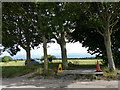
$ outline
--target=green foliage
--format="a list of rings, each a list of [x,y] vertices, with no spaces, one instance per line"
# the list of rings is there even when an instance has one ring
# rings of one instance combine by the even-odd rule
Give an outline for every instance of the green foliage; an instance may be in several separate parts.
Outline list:
[[[41,37],[39,32],[38,34],[38,29],[35,28],[34,25],[36,26],[36,25],[35,21],[37,16],[34,14],[32,13],[35,12],[35,9],[32,8],[35,8],[35,4],[33,3],[25,3],[27,2],[23,3],[18,2],[10,3],[6,2],[4,3],[3,4],[2,16],[3,22],[2,21],[3,27],[2,26],[3,31],[2,34],[3,40],[2,45],[4,46],[4,50],[8,49],[6,50],[12,55],[16,55],[17,52],[20,51],[20,47],[18,46],[21,46],[24,50],[25,48],[25,50],[29,48],[30,49],[36,47],[40,44],[41,40]],[[32,20],[34,19],[34,20],[32,23],[31,20]]]
[[[104,73],[104,78],[105,76],[104,80],[106,77],[107,80],[111,80],[116,79],[117,74],[118,70],[116,68],[116,70],[111,72],[108,67],[103,67],[102,69]]]
[[[2,62],[8,62],[14,60],[9,56],[6,56],[2,57]]]
[[[84,47],[88,47],[88,53],[93,54],[97,54],[97,58],[99,55],[103,60],[104,62],[102,63],[107,64],[108,62],[108,58],[106,54],[106,50],[105,46],[104,41],[105,40],[103,35],[106,30],[106,27],[108,23],[111,24],[109,28],[110,32],[112,33],[111,37],[112,43],[112,49],[114,56],[115,61],[116,65],[118,61],[119,64],[119,55],[118,55],[120,52],[119,50],[120,46],[119,42],[120,42],[120,29],[119,25],[120,21],[119,16],[120,18],[120,13],[119,15],[120,9],[118,8],[120,4],[120,3],[100,3],[96,2],[98,3],[88,3],[88,8],[89,10],[81,12],[78,13],[83,13],[84,18],[78,17],[80,18],[74,17],[76,18],[75,22],[76,24],[75,29],[72,33],[71,35],[73,40],[70,40],[74,42],[78,41],[83,44],[81,45]],[[109,19],[111,20],[109,21],[108,19]],[[116,53],[117,50],[117,55]],[[107,17],[111,17],[109,18]],[[77,12],[76,13],[77,15]]]
[[[51,63],[53,59],[55,59],[57,58],[53,55],[48,55],[48,59]]]
[[[53,55],[47,55],[47,57],[50,63],[51,62],[52,62],[53,59],[55,59],[57,58]],[[44,60],[44,56],[43,57],[42,55],[41,60]]]
[[[17,64],[17,60],[13,60],[16,62]]]
[[[3,37],[3,41],[2,46],[3,44],[5,50],[8,49],[8,51],[11,55],[15,55],[20,50],[19,46],[20,46],[25,49],[28,47],[31,49],[37,46],[42,42],[41,39],[41,33],[43,34],[44,33],[47,38],[47,42],[52,38],[56,38],[57,42],[61,39],[60,35],[62,31],[66,34],[64,38],[67,38],[68,42],[70,41],[74,41],[74,42],[78,41],[82,43],[83,47],[88,47],[88,52],[91,54],[95,54],[102,55],[103,58],[107,57],[104,44],[104,39],[102,35],[99,32],[103,33],[105,31],[104,27],[105,29],[107,22],[107,19],[110,15],[111,22],[108,22],[108,23],[112,24],[110,26],[110,30],[113,31],[112,36],[112,48],[114,56],[115,62],[117,64],[119,64],[119,57],[120,53],[118,49],[120,48],[120,30],[119,26],[120,20],[120,13],[119,15],[120,10],[119,5],[120,7],[120,3],[68,3],[64,2],[46,3],[25,3],[27,2],[22,3],[18,2],[13,2],[15,3],[3,3],[3,11],[2,17],[3,21],[2,23],[3,27],[3,31],[2,33]],[[48,57],[49,61],[52,62],[53,57],[49,56]],[[107,59],[104,59],[105,63],[106,63]],[[115,20],[119,22],[116,24]],[[71,34],[69,36],[69,33],[73,33]]]
[[[113,52],[113,55],[114,61],[117,67],[120,67],[120,52]]]

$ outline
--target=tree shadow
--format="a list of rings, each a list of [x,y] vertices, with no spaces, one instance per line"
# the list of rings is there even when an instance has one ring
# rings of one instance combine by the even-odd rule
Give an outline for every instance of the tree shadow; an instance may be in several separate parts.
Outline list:
[[[4,89],[4,87],[7,88],[12,88],[10,87],[15,88],[19,87],[26,88],[64,88],[73,83],[76,82],[76,77],[71,78],[73,77],[71,76],[70,76],[66,78],[63,77],[59,78],[55,78],[51,77],[44,79],[46,78],[31,78],[23,77],[22,75],[25,75],[29,73],[31,69],[32,68],[32,70],[36,69],[31,67],[21,66],[4,66],[2,67],[3,69],[2,73],[3,77],[4,77],[2,83]],[[82,70],[87,69],[92,69],[97,67],[94,65],[74,65],[73,64],[69,65],[70,68],[68,69],[84,69]],[[56,63],[56,64],[51,63],[50,65],[49,63],[49,67],[52,69],[58,70],[57,69],[57,68],[60,63]],[[43,63],[42,65],[39,66],[42,67],[43,67]],[[15,77],[14,76],[18,76],[20,77]],[[8,77],[12,77],[11,78],[6,78]],[[14,77],[13,79],[12,76],[13,77]],[[21,73],[22,71],[22,74]]]

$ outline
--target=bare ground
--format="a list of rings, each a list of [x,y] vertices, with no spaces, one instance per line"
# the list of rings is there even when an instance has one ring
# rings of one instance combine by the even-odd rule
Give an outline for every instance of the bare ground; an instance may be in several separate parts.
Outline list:
[[[73,76],[69,76],[65,78],[67,79],[63,78],[56,78],[52,77],[47,79],[45,79],[41,76],[32,78],[28,78],[29,75],[25,75],[25,76],[18,77],[6,79],[4,79],[6,78],[2,79],[2,88],[118,88],[118,81],[116,80],[107,81],[103,80],[91,80],[93,81],[87,80],[83,80],[79,79],[75,80]]]

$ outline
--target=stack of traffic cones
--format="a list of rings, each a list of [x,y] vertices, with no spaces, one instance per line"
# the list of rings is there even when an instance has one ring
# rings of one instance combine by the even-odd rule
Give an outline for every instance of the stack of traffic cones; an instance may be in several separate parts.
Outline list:
[[[63,72],[62,68],[62,64],[59,64],[58,71],[59,72]]]
[[[102,70],[100,68],[99,62],[97,60],[96,71],[97,72],[102,72]]]

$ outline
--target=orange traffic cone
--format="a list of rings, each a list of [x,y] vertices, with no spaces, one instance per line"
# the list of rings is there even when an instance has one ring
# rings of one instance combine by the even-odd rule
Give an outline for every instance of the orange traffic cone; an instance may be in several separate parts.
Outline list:
[[[59,64],[58,71],[59,72],[63,72],[62,68],[62,64]]]
[[[96,69],[97,67],[96,72],[102,72],[102,69],[101,71],[100,66],[98,60],[97,62]]]

